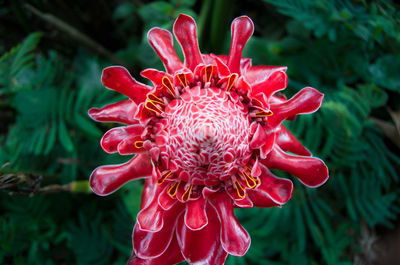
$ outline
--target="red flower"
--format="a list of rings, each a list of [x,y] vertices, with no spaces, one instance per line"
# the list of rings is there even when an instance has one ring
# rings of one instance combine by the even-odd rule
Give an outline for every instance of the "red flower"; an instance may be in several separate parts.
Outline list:
[[[243,48],[253,32],[253,22],[246,16],[236,18],[232,24],[232,38],[229,56],[199,53],[195,20],[186,15],[179,15],[173,27],[174,34],[182,48],[185,59],[184,64],[180,61],[173,48],[173,38],[170,32],[160,28],[153,28],[148,33],[149,42],[164,63],[167,72],[150,69],[143,70],[140,75],[151,80],[153,87],[142,84],[133,79],[124,67],[115,66],[104,69],[101,81],[106,87],[126,95],[129,99],[97,109],[91,109],[88,114],[97,121],[123,123],[127,125],[109,130],[101,140],[101,146],[108,153],[118,152],[122,155],[137,154],[126,164],[97,167],[90,177],[91,188],[97,195],[108,195],[125,183],[134,179],[145,178],[141,207],[133,233],[134,255],[127,264],[165,265],[178,263],[185,260],[191,264],[223,264],[228,254],[243,257],[250,245],[250,236],[234,216],[234,207],[271,207],[285,204],[292,197],[293,185],[289,179],[278,178],[271,173],[270,169],[279,169],[293,174],[304,184],[310,187],[318,187],[328,180],[328,170],[323,161],[314,157],[282,124],[283,120],[293,118],[298,114],[312,113],[320,107],[324,95],[313,88],[307,86],[289,100],[279,92],[287,87],[286,67],[272,66],[252,66],[250,58],[241,58]]]

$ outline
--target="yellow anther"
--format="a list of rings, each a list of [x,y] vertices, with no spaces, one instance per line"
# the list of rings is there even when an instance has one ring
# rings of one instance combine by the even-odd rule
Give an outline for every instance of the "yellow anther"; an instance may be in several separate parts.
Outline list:
[[[158,179],[157,184],[159,185],[163,183],[172,173],[169,169],[168,171],[167,171],[162,174],[160,179]]]
[[[241,199],[245,198],[245,196],[246,194],[244,189],[238,181],[237,180],[234,184],[236,191],[238,195]]]
[[[147,98],[148,100],[162,105],[165,106],[165,104],[162,99],[161,99],[153,94],[147,94]]]
[[[170,81],[169,77],[165,76],[162,79],[162,83],[163,87],[167,89],[170,94],[175,97],[175,89],[173,85],[172,84],[171,79]]]
[[[251,173],[249,173],[245,171],[244,172],[243,170],[242,175],[245,179],[247,187],[252,189],[253,188],[257,186],[257,182],[256,179],[251,176]]]
[[[214,68],[214,66],[212,65],[207,65],[207,67],[206,65],[204,69],[205,73],[205,82],[210,82],[211,80]]]
[[[255,117],[268,117],[273,115],[273,112],[270,110],[266,111],[260,111],[256,113]]]
[[[185,201],[189,200],[191,195],[191,190],[192,192],[193,185],[190,185],[185,191],[183,195],[182,196],[182,200]],[[187,194],[187,199],[185,199],[185,198]]]
[[[230,91],[231,90],[233,86],[236,81],[237,77],[238,79],[238,74],[234,73],[232,74],[228,77],[227,88],[226,86],[226,91]]]
[[[145,141],[135,141],[134,143],[134,147],[138,149],[143,148],[143,142]]]
[[[148,110],[156,113],[159,114],[163,113],[163,110],[162,110],[155,104],[153,100],[147,99],[144,106],[145,106],[146,110],[147,108]]]
[[[186,74],[184,73],[179,73],[181,74],[177,74],[177,77],[180,82],[181,83],[183,87],[187,87],[188,86]]]
[[[174,197],[177,193],[178,188],[180,184],[180,180],[179,182],[175,182],[168,190],[168,194],[172,197]]]

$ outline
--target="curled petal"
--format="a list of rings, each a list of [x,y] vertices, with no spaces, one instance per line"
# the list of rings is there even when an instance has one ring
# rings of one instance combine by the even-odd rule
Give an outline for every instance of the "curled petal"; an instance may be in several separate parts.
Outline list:
[[[281,122],[289,117],[294,116],[298,114],[302,114],[311,113],[317,110],[321,106],[324,95],[315,89],[310,87],[306,87],[301,90],[289,100],[283,103],[279,104],[271,104],[270,108],[274,114],[269,118],[268,122],[271,127],[278,126]]]
[[[253,203],[254,207],[259,207],[268,208],[278,206],[280,205],[278,204],[272,200],[270,196],[267,193],[260,189],[251,189],[253,190],[248,190],[247,193],[249,198]]]
[[[202,197],[198,198],[200,199],[194,200],[189,200],[186,204],[186,212],[184,218],[185,224],[189,229],[194,230],[200,230],[209,223],[208,222],[208,221],[206,213],[206,200]]]
[[[157,257],[163,254],[169,245],[174,236],[175,227],[177,222],[177,216],[181,215],[183,211],[183,207],[181,205],[177,205],[168,211],[164,212],[163,219],[164,224],[163,229],[157,232],[152,232],[141,230],[139,225],[137,222],[134,228],[133,235],[133,247],[135,252],[138,257],[145,259]]]
[[[181,46],[185,59],[185,66],[189,68],[193,72],[197,65],[204,63],[204,62],[199,49],[197,37],[197,29],[196,24],[193,18],[187,15],[180,14],[176,20],[174,24],[173,29],[174,34]]]
[[[162,255],[155,258],[148,259],[144,259],[134,256],[131,257],[128,261],[127,265],[158,265],[173,264],[177,264],[183,261],[184,259],[181,253],[175,236],[173,236],[171,241],[167,249]]]
[[[106,122],[115,122],[124,123],[129,125],[139,123],[134,117],[135,111],[136,113],[137,105],[132,100],[128,99],[129,100],[124,100],[113,104],[107,105],[101,108],[91,108],[88,112],[89,116],[93,119],[97,121]]]
[[[256,66],[252,66],[248,68],[244,76],[246,81],[250,83],[251,86],[255,86],[263,82],[268,79],[271,74],[277,71],[282,71],[286,72],[287,68],[286,66],[266,66],[258,65]]]
[[[237,256],[243,256],[247,251],[249,249],[251,240],[249,235],[246,230],[242,227],[234,215],[232,201],[228,195],[224,193],[217,193],[210,198],[210,202],[216,211],[218,215],[219,219],[221,223],[221,240],[222,246],[226,252],[232,255]]]
[[[141,125],[130,125],[132,126],[118,127],[111,129],[105,133],[100,142],[100,144],[104,151],[108,153],[114,153],[118,150],[118,146],[122,141],[128,137],[140,137],[144,129]]]
[[[117,190],[121,186],[127,182],[131,180],[145,177],[151,175],[151,168],[148,156],[143,154],[136,156],[128,162],[123,164],[102,166],[95,169],[92,173],[90,177],[90,186],[93,192],[99,195],[105,196]]]
[[[146,95],[150,90],[151,88],[143,84],[138,82],[131,76],[126,68],[119,66],[112,66],[104,69],[101,78],[103,85],[109,89],[114,90],[127,96],[134,101],[137,105],[142,102],[146,101]]]
[[[152,81],[153,85],[156,86],[162,86],[162,78],[165,76],[169,77],[171,80],[172,76],[166,73],[155,69],[149,68],[144,70],[139,73],[144,77]]]
[[[283,151],[287,151],[303,156],[310,156],[312,155],[310,151],[302,145],[294,135],[290,133],[290,132],[285,126],[281,125],[280,128],[279,136],[277,138],[276,142]]]
[[[137,220],[140,230],[144,231],[153,232],[157,232],[162,229],[164,224],[164,220],[163,216],[165,211],[159,206],[158,202],[158,198],[160,193],[164,188],[164,186],[157,186],[156,184],[155,188],[154,195],[151,199],[150,203],[138,213]]]
[[[257,128],[249,144],[250,148],[255,149],[260,147],[264,145],[267,140],[267,135],[263,127],[259,124],[257,124]]]
[[[275,71],[264,81],[258,84],[252,86],[252,93],[253,95],[257,95],[259,93],[264,93],[267,98],[269,98],[276,92],[285,89],[288,83],[288,79],[286,73],[283,71]]]
[[[220,223],[215,210],[211,207],[207,207],[207,214],[209,221],[207,225],[200,230],[193,231],[185,225],[184,218],[181,217],[178,222],[176,232],[179,246],[184,257],[189,264],[204,264],[223,265],[227,256],[227,254],[221,246],[220,239]]]
[[[261,183],[257,188],[258,192],[264,193],[268,196],[277,204],[282,205],[286,203],[287,201],[291,199],[293,191],[293,183],[289,179],[279,178],[270,172],[265,166],[261,166],[262,170],[262,174],[260,175]]]
[[[155,27],[150,30],[147,35],[150,44],[156,52],[160,58],[164,65],[164,66],[168,73],[173,73],[178,70],[183,68],[183,64],[178,57],[173,47],[173,39],[172,35],[169,31],[159,28]]]
[[[260,161],[270,169],[277,169],[288,172],[292,174],[298,178],[302,183],[310,187],[318,187],[325,183],[329,179],[329,174],[328,169],[323,161],[318,158],[312,157],[291,155],[284,152],[278,147],[275,144],[275,146],[264,161]]]
[[[242,16],[237,18],[232,22],[231,29],[232,38],[231,41],[231,46],[228,60],[227,64],[231,72],[240,74],[240,64],[242,52],[244,47],[249,39],[252,35],[254,31],[254,25],[252,21],[248,16]]]

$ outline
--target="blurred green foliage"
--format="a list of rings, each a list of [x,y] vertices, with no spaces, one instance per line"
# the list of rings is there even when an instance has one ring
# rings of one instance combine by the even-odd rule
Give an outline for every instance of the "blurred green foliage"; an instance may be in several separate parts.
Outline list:
[[[400,111],[400,8],[390,1],[339,0],[219,1],[172,0],[168,1],[86,1],[79,3],[56,1],[0,1],[0,50],[2,54],[0,61],[0,189],[0,264],[83,264],[125,264],[131,252],[131,232],[140,204],[141,185],[139,181],[130,183],[111,196],[100,198],[86,191],[86,180],[95,166],[125,161],[122,157],[104,154],[98,143],[102,133],[114,125],[93,123],[86,114],[90,107],[118,101],[123,97],[105,89],[100,82],[101,68],[114,64],[113,57],[123,60],[134,76],[139,78],[139,70],[148,67],[161,68],[161,64],[145,39],[147,30],[154,26],[170,29],[175,18],[181,11],[197,18],[202,51],[227,54],[230,43],[229,23],[234,17],[245,14],[255,20],[256,32],[245,50],[245,56],[253,58],[253,64],[288,65],[289,86],[285,93],[289,96],[308,84],[325,93],[324,103],[318,113],[298,117],[295,121],[286,124],[314,154],[328,163],[331,177],[327,184],[318,189],[305,188],[295,180],[295,192],[292,200],[280,209],[243,209],[237,211],[238,217],[252,236],[252,246],[244,258],[229,257],[226,264],[319,264],[338,265],[353,264],[354,258],[361,250],[359,244],[361,227],[364,223],[371,229],[394,226],[399,212],[399,147],[389,135],[389,127],[396,130],[392,118],[400,119],[393,111]],[[115,57],[105,56],[67,30],[60,28],[55,21],[43,19],[50,14],[84,34]],[[50,185],[66,188],[67,192],[45,192]]]

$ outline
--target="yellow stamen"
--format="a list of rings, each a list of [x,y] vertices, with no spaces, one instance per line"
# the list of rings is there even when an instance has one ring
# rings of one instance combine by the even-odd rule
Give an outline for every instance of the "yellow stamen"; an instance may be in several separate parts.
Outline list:
[[[159,114],[163,113],[163,110],[162,110],[155,104],[153,100],[147,99],[144,106],[145,106],[146,110],[147,108],[148,110],[156,113]],[[150,103],[150,107],[149,105]]]
[[[189,200],[191,195],[191,190],[192,192],[193,185],[190,185],[188,189],[187,188],[182,196],[182,200],[185,201]],[[185,199],[185,197],[187,194],[187,199]]]
[[[180,82],[181,83],[183,87],[187,87],[188,86],[186,74],[184,73],[179,73],[181,74],[177,74],[177,77]]]
[[[147,94],[147,98],[148,100],[162,105],[165,106],[165,105],[162,99],[161,99],[153,94]]]
[[[166,88],[171,95],[175,97],[175,89],[173,85],[172,84],[171,79],[170,81],[169,77],[165,76],[162,79],[162,83],[164,87],[165,88]]]
[[[177,193],[178,188],[180,184],[180,180],[179,182],[175,182],[168,190],[168,194],[172,197],[174,197]],[[171,192],[172,190],[172,194]]]
[[[238,79],[238,74],[234,73],[232,74],[228,77],[227,88],[226,86],[226,91],[230,91],[236,81],[237,77]]]
[[[161,175],[161,177],[157,182],[158,185],[160,185],[173,173],[169,170],[165,172]]]
[[[135,148],[137,148],[138,149],[143,148],[143,142],[145,141],[135,141],[134,144]]]
[[[245,179],[247,187],[252,189],[253,188],[257,186],[257,182],[256,179],[251,176],[251,172],[250,175],[248,172],[244,171],[243,170],[242,175]]]
[[[236,191],[238,195],[241,199],[245,198],[245,196],[246,194],[244,189],[238,181],[237,180],[234,184]]]
[[[205,82],[210,82],[211,80],[214,68],[214,66],[212,65],[207,65],[207,67],[206,65],[204,69],[205,73]]]
[[[260,111],[256,113],[255,117],[268,117],[273,115],[273,112],[270,110],[266,111]]]

